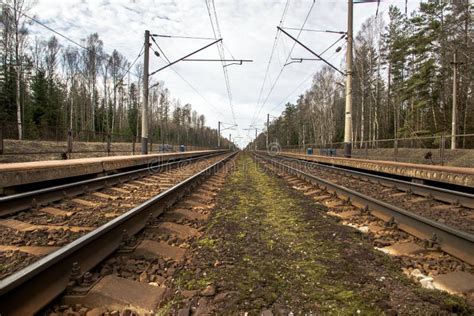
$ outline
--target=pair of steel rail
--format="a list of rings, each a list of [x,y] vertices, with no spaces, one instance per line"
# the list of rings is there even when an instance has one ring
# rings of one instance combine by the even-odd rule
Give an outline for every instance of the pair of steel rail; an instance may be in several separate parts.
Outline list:
[[[81,181],[66,184],[28,192],[24,193],[16,194],[4,197],[0,197],[0,217],[10,215],[27,209],[40,207],[47,204],[61,200],[65,198],[71,198],[86,193],[95,191],[122,183],[139,179],[143,177],[157,173],[163,170],[175,168],[185,164],[212,157],[223,153],[213,153],[204,155],[165,163],[158,161],[155,163],[149,163],[146,167],[138,169]]]
[[[225,155],[222,159],[149,200],[52,253],[44,257],[27,267],[0,281],[0,315],[29,315],[34,314],[59,295],[67,288],[71,278],[73,266],[80,267],[82,272],[87,272],[120,247],[124,242],[124,236],[132,236],[144,228],[151,219],[159,216],[169,207],[189,192],[206,178],[214,173],[237,153],[233,152]],[[62,188],[54,188],[42,190],[38,193],[45,198],[56,199],[55,193],[64,190],[69,194],[86,191],[85,184],[90,190],[106,185],[105,179],[93,179],[74,184],[66,185]],[[143,172],[150,173],[149,168],[106,177],[108,184],[124,181],[128,176],[139,177]],[[32,191],[17,199],[28,201],[35,196]],[[160,168],[179,165],[182,161],[161,165]],[[191,161],[205,158],[201,156],[195,159],[187,159]]]
[[[256,157],[282,170],[314,185],[359,207],[377,217],[387,222],[397,223],[398,228],[426,242],[429,246],[434,246],[451,255],[474,266],[474,235],[421,216],[340,185],[335,184],[329,181],[289,165],[277,157],[272,157],[255,153]],[[348,171],[344,169],[334,168],[339,171],[348,172],[359,177],[364,177],[382,185],[395,186],[400,189],[426,196],[431,196],[436,199],[449,202],[457,201],[464,205],[472,206],[474,202],[474,195],[470,194],[417,184],[354,171]]]
[[[393,187],[399,190],[430,198],[443,202],[455,205],[463,206],[469,208],[474,208],[474,195],[468,193],[445,189],[438,187],[400,180],[393,178],[373,174],[324,164],[302,158],[300,159],[281,156],[273,156],[286,161],[303,162],[308,166],[322,169],[359,179],[368,181],[388,187]]]

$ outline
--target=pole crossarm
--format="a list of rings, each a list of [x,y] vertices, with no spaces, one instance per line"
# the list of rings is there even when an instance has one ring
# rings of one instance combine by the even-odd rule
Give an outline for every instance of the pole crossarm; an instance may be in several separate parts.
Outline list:
[[[235,124],[229,124],[221,122],[221,123],[219,124],[224,125],[222,124],[231,125],[225,128],[222,128],[221,131],[228,130],[235,130],[235,128],[239,125]]]
[[[160,85],[159,81],[158,83],[152,84],[154,85],[149,86],[149,89],[151,89],[155,87]]]
[[[304,61],[321,61],[321,59],[319,58],[312,58],[314,59],[308,58],[291,58],[292,61],[289,62],[283,65],[285,66],[289,65],[293,63],[302,63]]]
[[[253,60],[245,59],[183,59],[183,61],[205,62],[230,62],[230,64],[223,65],[223,67],[227,67],[233,65],[241,65],[245,62],[253,62]]]
[[[185,36],[170,35],[156,34],[151,34],[152,37],[170,38],[175,38],[188,39],[205,40],[215,40],[215,38],[203,37]]]
[[[312,50],[302,43],[297,39],[291,35],[283,29],[281,27],[277,26],[278,27],[276,28],[289,37],[312,54],[314,55],[326,64],[338,72],[342,75],[345,76],[346,74],[333,65],[328,61]]]
[[[189,61],[210,62],[242,62],[253,62],[253,60],[241,59],[191,59],[185,58],[187,59],[181,59],[184,61]]]
[[[159,72],[160,71],[165,69],[197,53],[217,43],[222,41],[222,38],[204,46],[197,50],[172,62],[160,68],[149,74],[149,76],[151,76]]]
[[[292,30],[304,31],[313,32],[327,33],[342,34],[346,34],[348,33],[344,31],[340,31],[324,30],[307,29],[303,28],[303,29],[292,27],[283,27],[283,29]]]

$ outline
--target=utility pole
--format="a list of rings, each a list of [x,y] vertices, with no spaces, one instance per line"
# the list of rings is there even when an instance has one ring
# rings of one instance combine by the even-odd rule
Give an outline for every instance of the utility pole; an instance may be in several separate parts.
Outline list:
[[[231,148],[232,144],[231,143],[231,139],[232,135],[230,133],[229,136],[229,150],[233,149]]]
[[[305,151],[305,125],[303,124],[302,138],[303,150],[303,154]]]
[[[221,133],[220,132],[220,127],[221,123],[222,122],[218,121],[218,148],[220,148],[220,137]]]
[[[268,149],[269,145],[269,120],[270,114],[267,114],[267,126],[266,141],[266,149]]]
[[[142,117],[142,129],[141,133],[142,139],[142,154],[148,154],[148,108],[149,86],[149,59],[150,37],[150,31],[146,29],[145,33],[144,48],[144,60],[143,83],[143,92]]]
[[[353,0],[348,0],[348,21],[347,44],[346,67],[346,86],[345,119],[344,142],[344,155],[349,158],[351,157],[352,143],[352,68],[353,68],[352,64],[353,28]]]
[[[455,50],[453,58],[453,62],[451,63],[453,66],[453,88],[452,115],[452,121],[451,142],[451,150],[456,149],[456,145],[457,123],[457,68],[460,63],[457,62],[457,51]]]
[[[255,128],[255,151],[257,151],[257,134],[258,130],[259,129]]]

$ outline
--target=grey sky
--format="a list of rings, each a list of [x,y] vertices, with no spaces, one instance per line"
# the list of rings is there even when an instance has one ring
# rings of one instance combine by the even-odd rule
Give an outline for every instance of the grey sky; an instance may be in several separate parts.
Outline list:
[[[299,94],[303,93],[311,85],[310,75],[323,66],[320,62],[295,63],[285,68],[272,93],[268,96],[268,92],[286,59],[293,43],[288,38],[280,36],[259,107],[257,103],[275,34],[287,0],[274,1],[256,0],[214,0],[225,47],[226,58],[230,58],[230,52],[235,58],[254,59],[254,63],[228,67],[234,112],[238,130],[222,132],[227,138],[229,133],[241,136],[238,142],[242,147],[252,139],[254,132],[245,131],[263,101],[268,97],[259,114],[255,119],[257,127],[262,128],[268,112],[277,117],[287,101],[294,102]],[[175,1],[153,0],[39,0],[32,12],[43,22],[77,41],[94,32],[98,32],[104,43],[105,51],[111,53],[115,48],[133,62],[143,43],[143,33],[145,29],[158,34],[206,37],[213,37],[205,0],[185,0]],[[169,69],[154,75],[153,80],[163,80],[171,92],[172,97],[180,99],[182,104],[191,103],[194,109],[205,115],[209,126],[217,127],[217,121],[233,123],[221,64],[208,62],[181,62],[173,68],[197,89],[202,96],[193,91],[182,79]],[[347,26],[347,0],[317,0],[304,28],[344,31]],[[204,45],[210,41],[200,40],[158,38],[159,44],[171,60],[178,58]],[[311,0],[291,0],[283,26],[300,28],[312,4]],[[304,32],[299,39],[317,52],[321,52],[341,35],[336,34]],[[377,3],[356,4],[354,12],[354,25],[356,33],[364,20],[376,12]],[[379,18],[385,17],[390,4],[395,4],[404,10],[405,0],[393,0],[380,3]],[[219,58],[217,47],[213,46],[198,54],[194,58]],[[334,64],[341,66],[342,51],[336,54],[333,48],[324,55]],[[32,28],[34,35],[46,38],[53,34],[34,24]],[[295,47],[291,57],[312,57],[301,48]],[[151,71],[163,65],[163,61],[151,55]],[[414,10],[418,6],[419,0],[409,0],[409,11]],[[289,31],[295,36],[299,31]],[[298,87],[295,92],[287,96]]]

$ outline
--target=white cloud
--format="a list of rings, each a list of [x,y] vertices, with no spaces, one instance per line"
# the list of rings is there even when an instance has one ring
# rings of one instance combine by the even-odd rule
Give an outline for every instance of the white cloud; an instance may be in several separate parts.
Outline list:
[[[43,22],[78,42],[92,32],[98,32],[108,53],[116,48],[130,60],[134,60],[142,46],[144,29],[160,34],[213,37],[205,1],[191,0],[170,1],[148,0],[39,0],[32,12]],[[228,67],[233,99],[233,105],[239,130],[230,133],[241,135],[240,144],[245,145],[255,133],[244,131],[251,122],[257,107],[257,101],[276,32],[286,1],[246,0],[214,0],[225,45],[236,58],[253,59],[254,63]],[[154,79],[163,80],[173,96],[180,99],[182,103],[191,103],[198,112],[205,114],[209,125],[217,127],[217,121],[232,122],[232,117],[227,96],[221,64],[213,62],[181,62],[174,68],[197,89],[207,101],[197,94],[170,69],[158,73]],[[309,87],[311,80],[307,80],[293,95],[285,99],[302,81],[322,66],[319,62],[294,63],[285,68],[277,84],[256,119],[257,125],[262,127],[268,112],[278,116],[287,100],[292,102]],[[315,29],[346,30],[347,1],[317,0],[305,27]],[[178,58],[204,45],[209,41],[158,38],[159,44],[171,60]],[[281,36],[270,68],[268,81],[263,91],[263,100],[268,94],[270,83],[274,81],[293,43],[290,39]],[[292,0],[290,4],[284,25],[288,27],[300,27],[311,5],[312,0]],[[299,39],[312,49],[319,53],[337,39],[339,35],[323,33],[304,32]],[[376,4],[357,4],[354,13],[355,33],[359,28],[362,22],[376,11]],[[195,58],[218,58],[217,47],[213,46],[198,54]],[[386,12],[391,3],[404,7],[405,0],[381,2],[380,13]],[[332,50],[324,54],[336,65],[340,65],[342,53],[336,54]],[[295,47],[292,57],[313,57],[300,47]],[[35,24],[33,33],[46,37],[53,34]],[[151,71],[163,65],[156,57],[152,56]],[[410,11],[417,6],[418,1],[410,1]],[[290,31],[296,36],[297,31]],[[226,57],[231,57],[226,50]]]

